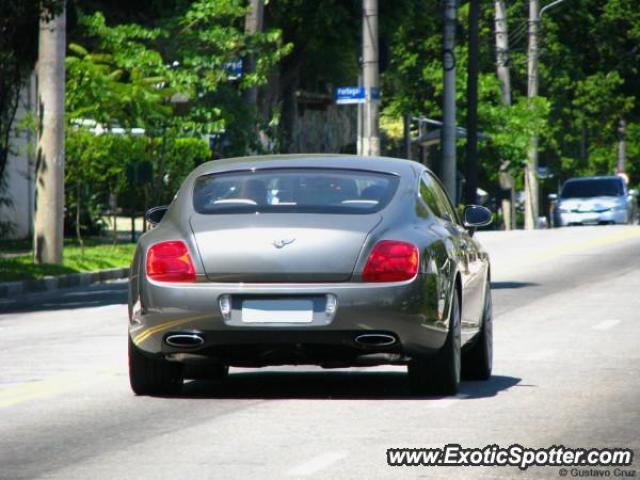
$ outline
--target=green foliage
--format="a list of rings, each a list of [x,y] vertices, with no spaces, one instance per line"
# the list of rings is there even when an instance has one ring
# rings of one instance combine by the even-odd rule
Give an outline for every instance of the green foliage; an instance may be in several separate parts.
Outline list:
[[[0,5],[0,194],[2,189],[5,171],[11,146],[10,142],[13,132],[15,116],[18,108],[19,98],[21,89],[31,74],[37,57],[39,22],[40,18],[49,18],[61,10],[64,3],[60,0],[1,0]],[[0,233],[9,229],[10,225],[6,222],[0,224]],[[8,201],[5,197],[4,202]]]
[[[242,101],[242,89],[265,83],[269,73],[281,58],[289,52],[290,46],[282,42],[280,30],[273,29],[254,35],[245,35],[242,20],[247,11],[244,1],[236,0],[199,0],[191,3],[176,2],[174,9],[166,10],[151,23],[124,22],[110,25],[100,11],[79,14],[77,41],[70,43],[67,61],[67,120],[70,126],[67,130],[67,201],[70,226],[74,223],[80,205],[83,227],[95,230],[111,195],[117,197],[119,207],[141,209],[149,203],[169,203],[184,178],[197,164],[209,159],[211,155],[207,141],[200,136],[226,131],[235,152],[244,153],[256,120]],[[245,76],[239,84],[230,83],[227,64],[251,54],[258,58],[256,72]],[[152,162],[153,178],[149,185],[131,184],[126,172],[141,162]],[[96,136],[85,128],[95,122],[106,134]],[[143,136],[130,136],[131,128],[142,128]],[[111,134],[112,129],[124,129],[125,134]]]
[[[167,192],[160,203],[169,203],[173,196],[189,173],[198,165],[210,159],[211,153],[207,142],[197,138],[171,138],[167,140],[166,151],[164,161],[164,169],[163,182],[165,191]]]
[[[100,53],[90,53],[86,48],[74,43],[69,45],[70,53],[67,57],[66,106],[68,121],[88,119],[94,120],[106,127],[113,126],[128,128],[138,127],[153,128],[167,121],[171,113],[171,108],[165,103],[174,91],[166,87],[166,68],[160,55],[157,51],[147,48],[143,41],[156,39],[160,32],[133,25],[124,25],[111,28],[106,26],[104,16],[98,13],[88,16],[81,16],[81,23],[89,35],[98,39],[97,45]]]
[[[75,224],[78,205],[81,210],[81,232],[95,233],[104,227],[102,217],[108,206],[109,194],[115,194],[119,200],[119,206],[127,210],[133,208],[139,211],[145,207],[145,194],[147,201],[157,204],[169,203],[184,179],[196,165],[211,158],[207,141],[197,138],[177,138],[168,132],[163,137],[156,137],[108,134],[96,135],[86,129],[72,128],[67,131],[65,181],[66,187],[67,223],[70,227]],[[131,184],[127,172],[130,166],[150,161],[153,168],[153,177],[148,185]]]
[[[32,254],[23,255],[12,257],[0,257],[0,278],[6,281],[15,281],[41,278],[45,276],[95,271],[106,269],[128,267],[131,262],[135,248],[134,244],[105,245],[92,243],[83,248],[77,245],[66,243],[64,249],[62,265],[46,264],[34,264]]]
[[[557,180],[579,175],[614,173],[619,119],[627,120],[627,169],[633,183],[640,183],[640,149],[637,145],[640,119],[640,105],[636,100],[640,87],[638,68],[640,64],[640,11],[635,0],[584,0],[559,5],[545,14],[541,25],[540,48],[540,97],[531,102],[526,99],[528,77],[526,61],[528,0],[507,1],[510,38],[510,64],[513,105],[508,107],[501,105],[495,71],[495,44],[493,22],[493,1],[481,4],[480,42],[479,129],[491,139],[480,144],[481,187],[493,193],[497,192],[498,167],[503,160],[508,160],[515,174],[526,157],[529,135],[540,134],[540,164],[550,167]],[[405,111],[439,119],[442,91],[441,45],[442,13],[440,3],[416,0],[407,4],[405,22],[392,34],[390,67],[383,77],[383,106],[386,116],[399,118]],[[466,118],[467,17],[469,5],[466,1],[459,9],[459,25],[456,50],[457,74],[458,123],[463,126]],[[459,170],[465,160],[463,150],[459,149]]]
[[[91,44],[91,49],[71,43],[67,68],[69,97],[67,107],[69,118],[91,118],[103,124],[161,130],[170,127],[184,134],[207,134],[228,130],[230,138],[236,141],[236,151],[245,150],[247,138],[239,132],[250,130],[257,120],[242,102],[242,90],[253,86],[265,84],[269,73],[282,58],[290,52],[292,45],[282,42],[280,29],[272,29],[253,35],[246,35],[241,24],[247,9],[242,0],[199,0],[173,12],[165,18],[159,18],[151,25],[124,23],[110,26],[102,13],[80,14],[79,23],[84,43]],[[243,76],[239,84],[230,83],[227,64],[253,54],[258,59],[255,72]]]
[[[497,150],[501,159],[509,162],[511,171],[514,175],[525,165],[530,138],[534,135],[542,136],[543,140],[548,131],[547,119],[550,107],[549,101],[541,96],[529,101],[526,97],[518,97],[512,105],[508,106],[500,104],[483,104],[479,113],[485,125],[490,127],[483,132],[488,136],[488,143]]]

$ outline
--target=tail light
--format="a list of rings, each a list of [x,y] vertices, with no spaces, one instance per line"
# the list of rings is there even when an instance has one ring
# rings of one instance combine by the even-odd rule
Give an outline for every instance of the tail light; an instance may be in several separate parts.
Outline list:
[[[150,247],[147,253],[146,264],[146,272],[148,277],[153,280],[161,282],[195,282],[195,270],[187,247],[183,241],[167,241],[155,244]]]
[[[413,244],[399,241],[384,240],[376,244],[368,259],[363,272],[363,281],[368,282],[392,282],[408,280],[414,277],[418,272],[419,255],[417,247]]]

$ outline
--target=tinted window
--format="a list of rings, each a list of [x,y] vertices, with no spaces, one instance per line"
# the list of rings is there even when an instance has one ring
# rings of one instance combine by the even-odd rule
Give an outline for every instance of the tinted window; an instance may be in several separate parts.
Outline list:
[[[434,215],[438,217],[443,218],[443,213],[440,207],[437,195],[429,178],[425,175],[423,175],[420,182],[420,195],[426,204],[429,209]]]
[[[604,178],[602,179],[596,179],[569,181],[564,184],[561,195],[562,198],[584,198],[602,196],[619,196],[624,194],[624,189],[622,179],[614,178]]]
[[[305,169],[273,169],[233,172],[201,176],[195,181],[194,196],[194,207],[197,212],[207,214],[230,213],[279,212],[318,213],[340,213],[361,214],[377,212],[389,203],[397,188],[398,176],[372,172],[352,170],[331,170],[307,168]]]
[[[421,183],[421,195],[432,212],[438,217],[453,223],[459,223],[457,215],[447,195],[442,188],[437,180],[429,174],[424,174]]]

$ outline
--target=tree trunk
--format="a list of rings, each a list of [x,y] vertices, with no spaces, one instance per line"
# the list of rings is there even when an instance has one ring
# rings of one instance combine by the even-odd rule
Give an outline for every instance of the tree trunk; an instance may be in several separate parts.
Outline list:
[[[511,105],[511,90],[510,81],[509,58],[509,49],[508,28],[505,3],[504,0],[495,0],[495,30],[497,75],[501,85],[502,99],[503,104],[507,105]]]
[[[264,0],[249,0],[250,7],[245,18],[245,34],[250,35],[254,35],[262,31],[263,26]],[[244,97],[247,104],[257,107],[257,86],[253,86],[246,90]],[[248,55],[244,61],[244,75],[254,73],[256,68],[256,63],[254,55]]]
[[[618,149],[617,162],[616,173],[625,173],[626,155],[626,122],[624,118],[621,118],[619,121],[618,133],[619,137],[618,142]]]
[[[61,13],[49,20],[41,19],[39,38],[39,54],[37,66],[38,96],[37,106],[38,120],[38,141],[36,167],[36,193],[34,239],[34,259],[36,263],[49,263],[62,264],[63,250],[64,218],[64,127],[65,61],[66,25],[64,8]]]
[[[81,233],[81,186],[79,180],[76,183],[76,236],[81,249],[81,256],[84,256],[84,242]]]
[[[528,160],[527,165],[524,170],[525,177],[525,230],[532,230],[538,228],[539,204],[539,187],[537,174],[538,164],[538,134],[531,135],[528,152]],[[528,98],[532,100],[538,96],[538,45],[539,25],[540,21],[539,16],[539,0],[530,0],[529,5],[529,35],[528,58]]]
[[[496,54],[497,76],[501,85],[501,91],[502,103],[507,106],[511,105],[511,92],[509,62],[509,48],[508,27],[506,9],[504,0],[495,0],[495,30]],[[515,194],[513,185],[509,193],[509,197],[502,200],[502,206],[505,230],[510,230],[515,228],[515,210],[513,201]]]

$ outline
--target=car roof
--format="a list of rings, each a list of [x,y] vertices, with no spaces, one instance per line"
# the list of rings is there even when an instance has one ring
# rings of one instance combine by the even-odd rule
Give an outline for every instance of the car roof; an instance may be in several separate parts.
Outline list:
[[[621,181],[624,181],[622,177],[615,175],[609,175],[607,176],[602,176],[580,177],[574,177],[569,179],[564,183],[569,183],[586,181],[603,180],[609,180],[613,179]]]
[[[285,155],[272,155],[237,157],[210,161],[202,164],[193,172],[195,176],[224,172],[257,168],[263,169],[268,168],[293,168],[316,167],[366,170],[390,173],[394,173],[401,176],[415,174],[422,165],[414,161],[387,157],[368,157],[353,155],[325,154],[287,154]]]

